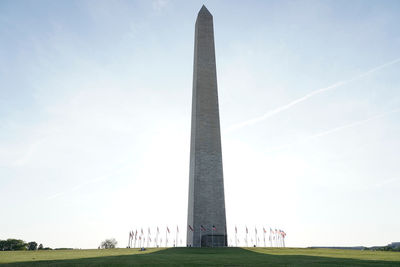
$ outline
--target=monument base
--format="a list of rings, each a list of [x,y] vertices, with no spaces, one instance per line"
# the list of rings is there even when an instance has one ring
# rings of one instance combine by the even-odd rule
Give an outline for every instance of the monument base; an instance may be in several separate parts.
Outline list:
[[[225,235],[221,235],[215,234],[217,235],[203,235],[201,239],[201,247],[227,247],[227,236]]]

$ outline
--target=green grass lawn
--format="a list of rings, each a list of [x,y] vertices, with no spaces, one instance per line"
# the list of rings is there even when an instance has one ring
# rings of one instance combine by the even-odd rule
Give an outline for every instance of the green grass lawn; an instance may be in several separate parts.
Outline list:
[[[0,252],[0,264],[5,264],[11,266],[136,266],[140,265],[151,266],[400,266],[400,252],[366,251],[328,249],[271,248],[169,248],[167,249],[161,248],[159,249],[148,249],[142,253],[138,249],[82,250],[25,251],[8,251]]]

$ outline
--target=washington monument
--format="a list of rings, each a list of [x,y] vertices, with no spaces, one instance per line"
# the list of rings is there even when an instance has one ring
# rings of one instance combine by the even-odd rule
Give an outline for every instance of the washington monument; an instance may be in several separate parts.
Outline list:
[[[194,58],[193,83],[191,130],[190,164],[189,185],[188,217],[187,246],[198,247],[216,247],[227,246],[227,237],[222,158],[219,114],[217,84],[214,39],[213,17],[204,4],[198,14],[195,27]]]

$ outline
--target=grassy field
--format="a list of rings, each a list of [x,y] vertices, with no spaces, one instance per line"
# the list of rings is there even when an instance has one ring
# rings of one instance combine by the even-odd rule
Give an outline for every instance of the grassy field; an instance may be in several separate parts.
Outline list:
[[[169,248],[167,249],[161,248],[159,249],[149,249],[143,252],[138,251],[138,249],[82,250],[25,251],[8,251],[0,252],[0,264],[4,264],[8,266],[136,266],[140,265],[149,266],[400,266],[400,252],[360,251],[327,249],[270,248]]]

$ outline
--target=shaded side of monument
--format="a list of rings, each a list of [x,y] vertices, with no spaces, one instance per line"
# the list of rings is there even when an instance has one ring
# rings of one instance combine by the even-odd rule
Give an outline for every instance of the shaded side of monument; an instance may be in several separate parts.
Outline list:
[[[192,108],[191,135],[190,160],[189,189],[188,214],[187,246],[198,247],[220,247],[227,246],[227,238],[225,204],[222,160],[220,126],[218,100],[213,21],[213,17],[204,5],[198,13],[195,29],[194,62]]]

